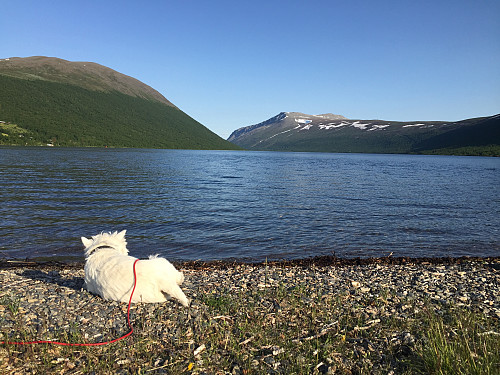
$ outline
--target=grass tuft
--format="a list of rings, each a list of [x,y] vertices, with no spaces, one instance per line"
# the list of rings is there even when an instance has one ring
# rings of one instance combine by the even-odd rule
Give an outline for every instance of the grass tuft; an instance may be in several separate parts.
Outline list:
[[[497,324],[481,315],[462,308],[451,308],[441,315],[427,307],[423,321],[425,323],[424,338],[421,344],[419,352],[424,364],[425,371],[430,374],[500,374],[500,335]]]

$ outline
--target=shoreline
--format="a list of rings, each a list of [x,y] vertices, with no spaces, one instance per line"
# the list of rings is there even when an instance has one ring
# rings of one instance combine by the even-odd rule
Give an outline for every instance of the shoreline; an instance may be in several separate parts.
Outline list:
[[[499,365],[500,354],[500,258],[380,258],[348,260],[319,257],[305,260],[259,263],[199,262],[176,264],[184,273],[186,278],[182,288],[192,303],[188,309],[173,301],[150,304],[136,303],[131,307],[132,336],[114,344],[96,348],[71,348],[42,345],[28,347],[0,345],[0,372],[30,373],[34,372],[127,373],[146,372],[156,374],[193,373],[271,374],[290,373],[430,373],[442,365],[430,362],[427,351],[437,334],[432,327],[437,325],[452,344],[462,335],[468,346],[479,340],[473,360]],[[83,262],[67,268],[64,264],[29,262],[23,267],[0,268],[0,341],[51,340],[94,343],[113,339],[128,332],[126,317],[127,304],[104,300],[83,290]],[[467,357],[452,358],[452,363],[465,364]],[[472,321],[472,328],[461,329]]]
[[[243,261],[235,259],[221,260],[202,260],[170,261],[177,267],[194,270],[205,269],[225,269],[242,266],[247,266],[264,267],[268,266],[287,267],[299,267],[354,266],[379,264],[380,265],[406,265],[431,264],[435,265],[442,264],[457,264],[468,262],[500,263],[500,256],[496,257],[473,257],[469,256],[453,257],[409,257],[405,256],[399,257],[388,256],[382,257],[365,257],[341,258],[334,255],[325,255],[299,259],[260,261]],[[32,259],[10,259],[0,258],[0,269],[23,268],[33,268],[48,267],[56,269],[63,269],[84,268],[85,261],[44,260]]]

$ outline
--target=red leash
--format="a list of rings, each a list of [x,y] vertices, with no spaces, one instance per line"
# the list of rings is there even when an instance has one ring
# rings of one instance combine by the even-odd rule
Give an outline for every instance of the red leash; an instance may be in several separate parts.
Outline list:
[[[136,259],[133,265],[134,280],[134,284],[132,292],[129,300],[127,312],[127,323],[130,330],[128,333],[123,336],[113,340],[104,342],[94,343],[68,343],[53,341],[34,341],[18,342],[14,342],[0,341],[0,344],[17,345],[43,344],[49,344],[65,346],[100,346],[110,344],[116,342],[125,338],[129,336],[133,333],[133,328],[130,322],[130,310],[131,302],[136,286],[137,279],[135,266],[139,259]]]

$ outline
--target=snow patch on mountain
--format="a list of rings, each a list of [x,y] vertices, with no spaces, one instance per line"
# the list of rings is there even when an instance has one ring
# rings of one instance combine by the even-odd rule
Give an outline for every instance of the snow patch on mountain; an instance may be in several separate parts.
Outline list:
[[[391,125],[372,125],[372,128],[368,129],[368,131],[372,131],[386,128],[390,126]]]
[[[422,123],[418,123],[416,124],[412,124],[404,125],[403,128],[412,127],[418,127],[425,126],[427,125]]]
[[[362,130],[366,130],[366,128],[371,124],[367,123],[362,123],[359,121],[356,121],[350,125],[356,128],[358,128]]]
[[[345,126],[352,125],[348,122],[345,122],[343,121],[339,124],[335,123],[331,123],[324,125],[325,124],[320,124],[319,127],[321,129],[328,130],[338,128]]]
[[[308,124],[312,122],[312,120],[300,118],[296,118],[295,121],[296,122],[302,124]]]

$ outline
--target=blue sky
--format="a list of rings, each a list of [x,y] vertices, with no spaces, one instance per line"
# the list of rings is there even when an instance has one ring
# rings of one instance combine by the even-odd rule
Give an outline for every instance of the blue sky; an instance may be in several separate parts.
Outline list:
[[[355,119],[416,120],[456,120],[500,113],[500,1],[496,0],[342,1],[287,1],[265,0],[242,1],[194,0],[109,1],[103,0],[69,1],[33,0],[2,1],[0,9],[0,58],[41,55],[59,57],[67,60],[96,62],[138,79],[153,87],[185,112],[224,138],[237,128],[263,121],[282,111],[297,111],[312,114],[331,112]]]

